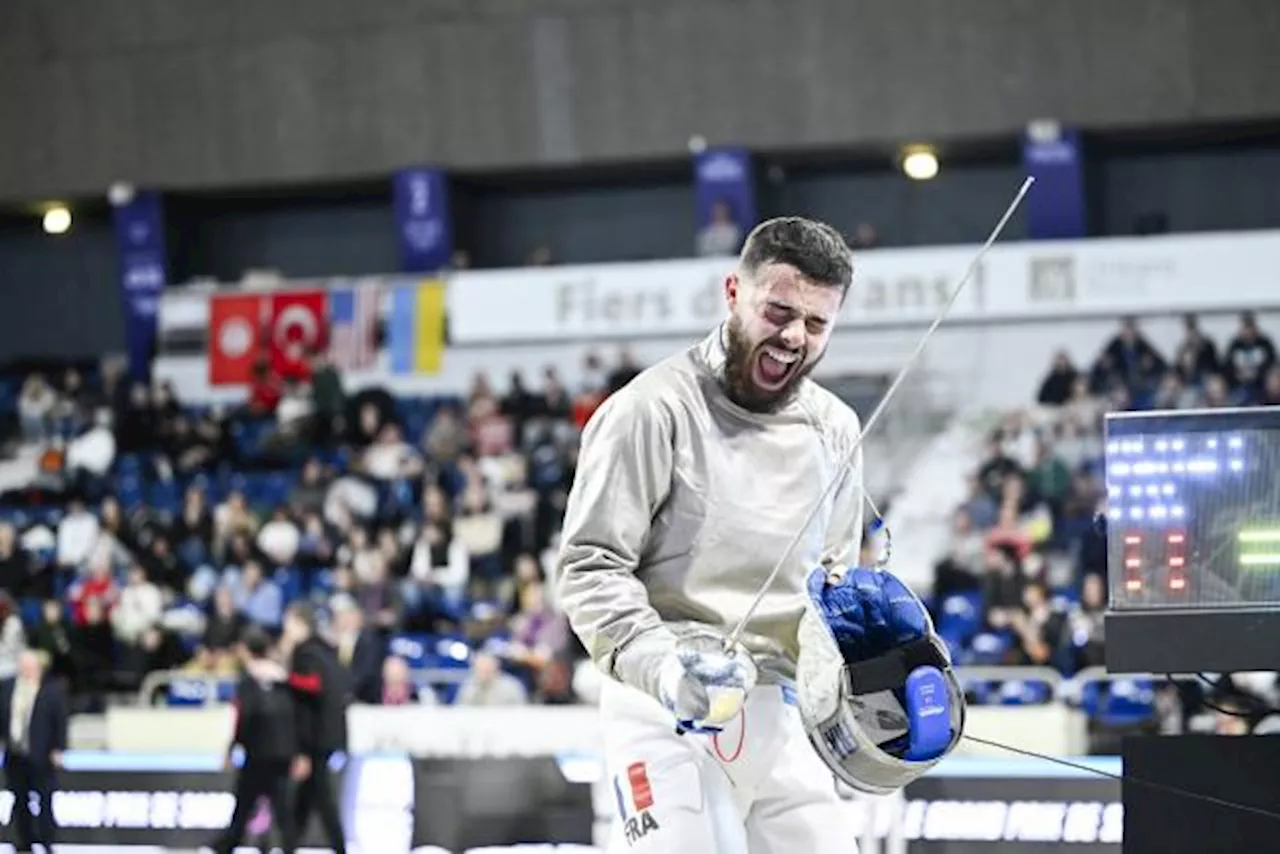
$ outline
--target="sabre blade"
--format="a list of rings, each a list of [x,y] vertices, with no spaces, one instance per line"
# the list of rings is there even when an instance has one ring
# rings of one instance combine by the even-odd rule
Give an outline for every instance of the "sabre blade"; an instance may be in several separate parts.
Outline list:
[[[910,373],[932,337],[978,269],[982,260],[998,238],[1034,182],[1034,177],[1028,176],[982,246],[978,251],[961,279],[863,426],[851,449],[840,473],[826,486],[790,541],[754,599],[725,641],[724,650],[729,653],[738,642],[747,624],[776,580],[791,553],[803,537],[833,491],[851,471],[850,465],[869,432],[878,421],[901,385]]]

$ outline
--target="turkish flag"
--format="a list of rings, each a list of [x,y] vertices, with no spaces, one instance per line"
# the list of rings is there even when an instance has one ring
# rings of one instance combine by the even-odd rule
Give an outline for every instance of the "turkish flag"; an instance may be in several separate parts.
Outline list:
[[[250,382],[253,364],[261,356],[262,344],[263,298],[259,295],[227,294],[212,296],[209,303],[208,348],[209,381],[211,385],[244,384]]]
[[[309,356],[317,349],[327,347],[327,293],[322,290],[276,292],[271,299],[271,319],[269,325],[269,349],[273,372],[280,378],[306,380],[310,378]]]

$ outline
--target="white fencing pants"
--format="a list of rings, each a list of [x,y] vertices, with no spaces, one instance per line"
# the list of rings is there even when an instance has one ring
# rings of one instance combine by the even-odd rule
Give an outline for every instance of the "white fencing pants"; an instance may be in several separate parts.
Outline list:
[[[610,832],[609,854],[857,854],[857,834],[849,807],[836,794],[833,776],[811,748],[790,692],[775,686],[760,686],[749,695],[742,711],[719,735],[676,734],[673,716],[648,695],[610,680],[603,689],[601,700],[606,772],[616,800],[618,818]]]

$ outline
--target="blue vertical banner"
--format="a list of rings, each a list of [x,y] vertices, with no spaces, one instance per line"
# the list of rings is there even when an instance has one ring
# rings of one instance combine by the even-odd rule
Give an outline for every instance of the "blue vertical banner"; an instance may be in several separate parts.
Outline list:
[[[449,206],[447,175],[442,169],[414,167],[400,170],[393,175],[394,206],[401,254],[401,268],[404,272],[431,273],[444,269],[450,264],[453,253],[453,228]]]
[[[155,353],[158,307],[168,276],[162,202],[159,193],[152,191],[135,191],[112,205],[120,274],[120,284],[125,323],[125,333],[130,375],[143,382],[149,378],[151,361]]]
[[[1079,131],[1072,129],[1065,129],[1052,122],[1034,122],[1027,127],[1023,140],[1023,163],[1027,174],[1036,178],[1036,184],[1025,200],[1027,221],[1027,238],[1034,240],[1067,239],[1086,237],[1087,231],[1083,162]]]
[[[695,155],[694,166],[697,242],[698,255],[735,255],[743,240],[756,223],[757,219],[753,164],[750,152],[742,147],[710,147]]]

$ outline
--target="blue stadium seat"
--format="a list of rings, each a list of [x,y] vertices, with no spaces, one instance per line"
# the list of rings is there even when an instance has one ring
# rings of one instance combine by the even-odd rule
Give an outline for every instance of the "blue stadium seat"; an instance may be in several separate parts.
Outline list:
[[[961,643],[966,642],[976,634],[981,624],[983,613],[983,598],[980,592],[967,592],[949,595],[943,599],[939,612],[937,630],[940,634],[957,639]]]
[[[1148,680],[1142,680],[1121,678],[1111,681],[1109,691],[1097,714],[1098,722],[1105,726],[1119,727],[1136,725],[1151,719],[1155,716],[1154,685]]]
[[[403,658],[411,669],[421,669],[430,665],[426,663],[430,655],[434,653],[437,639],[433,635],[423,634],[399,634],[391,638],[388,645],[388,653]]]
[[[1012,646],[1012,640],[1006,633],[985,632],[975,635],[969,645],[968,649],[970,660],[966,663],[977,666],[988,666],[1000,664],[1004,656]]]
[[[140,475],[129,473],[124,473],[116,478],[115,490],[116,498],[126,510],[136,508],[144,503],[144,486]]]
[[[1052,698],[1052,690],[1046,683],[1031,680],[1011,680],[1001,684],[999,690],[999,704],[1007,706],[1039,705],[1048,703]]]
[[[176,514],[181,511],[182,498],[178,483],[172,480],[162,480],[152,484],[148,490],[148,504],[155,510],[168,514]]]

